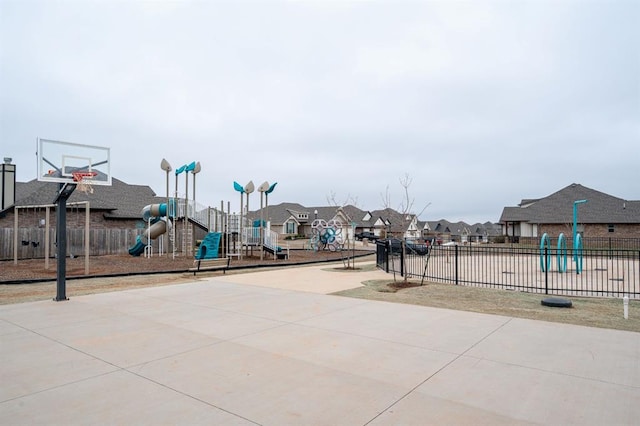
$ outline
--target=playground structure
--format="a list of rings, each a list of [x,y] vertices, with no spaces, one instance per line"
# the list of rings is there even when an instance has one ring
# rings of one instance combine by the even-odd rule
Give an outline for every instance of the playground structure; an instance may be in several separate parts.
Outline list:
[[[238,236],[236,242],[233,246],[233,250],[228,253],[228,256],[234,256],[240,259],[244,256],[246,256],[256,248],[260,249],[260,258],[263,259],[265,253],[272,255],[274,259],[289,257],[278,244],[278,234],[271,231],[268,210],[268,196],[275,189],[277,182],[271,185],[266,181],[261,184],[257,189],[260,194],[260,218],[252,221],[244,213],[244,200],[246,197],[246,211],[249,212],[249,196],[254,190],[254,185],[251,180],[244,187],[234,180],[233,185],[235,190],[240,193],[240,215],[232,222],[238,225],[231,230],[233,234]],[[267,219],[265,220],[265,211]]]
[[[160,204],[153,204],[145,206],[142,210],[142,216],[144,221],[148,223],[148,227],[142,235],[137,236],[135,244],[129,249],[129,253],[133,256],[139,256],[143,253],[149,258],[152,254],[152,248],[151,241],[166,233],[172,231],[172,225],[171,216],[168,211],[168,204],[164,203]],[[163,240],[161,240],[159,252],[163,252]]]
[[[310,246],[312,250],[317,251],[327,249],[331,251],[339,251],[343,249],[345,243],[342,231],[343,231],[343,223],[335,218],[327,222],[323,219],[315,219],[312,223],[312,236],[310,240]]]
[[[176,189],[173,197],[167,197],[169,209],[163,204],[144,207],[143,216],[148,227],[131,248],[129,252],[134,255],[145,253],[149,257],[153,251],[150,245],[153,240],[168,232],[174,258],[179,253],[177,247],[182,246],[181,253],[187,256],[193,255],[196,259],[202,259],[205,254],[208,258],[215,252],[220,257],[234,257],[240,260],[259,251],[260,259],[264,259],[266,255],[277,259],[288,258],[288,251],[279,246],[279,235],[270,229],[268,198],[278,184],[265,182],[256,188],[252,180],[243,186],[234,180],[233,187],[240,195],[240,213],[231,212],[230,202],[221,202],[220,208],[208,207],[195,202],[195,193],[193,200],[189,200],[187,195],[179,198],[177,189],[178,181],[176,177]],[[317,219],[311,224],[312,234],[309,248],[315,251],[325,250],[340,251],[346,247],[345,226],[338,218],[328,221]],[[260,194],[259,218],[249,217],[250,196],[256,189]],[[207,241],[207,248],[203,251],[197,248],[195,238],[200,233],[198,240]],[[167,195],[169,192],[168,175],[172,169],[164,159],[161,168],[167,172]],[[176,175],[194,168],[195,162],[181,167],[176,171]],[[164,253],[160,243],[158,254]]]
[[[584,248],[581,235],[578,231],[578,205],[583,204],[588,202],[588,200],[578,200],[573,202],[573,240],[573,253],[572,257],[575,264],[575,268],[576,274],[580,274],[583,269]],[[552,266],[550,239],[547,233],[544,233],[541,238],[540,247],[540,266],[542,273],[551,270]],[[564,233],[559,233],[556,252],[557,260],[557,269],[559,273],[563,273],[567,272],[567,243]]]
[[[193,256],[197,259],[216,257],[235,257],[240,259],[253,253],[254,248],[259,250],[261,259],[267,254],[277,259],[289,257],[278,244],[278,234],[270,230],[270,222],[263,219],[265,209],[268,215],[268,196],[274,189],[277,183],[270,185],[266,182],[257,188],[261,195],[260,220],[247,217],[249,209],[249,196],[255,189],[252,180],[244,187],[234,181],[234,188],[241,194],[240,213],[231,213],[230,203],[221,202],[219,209],[197,203],[195,198],[195,176],[201,169],[198,161],[183,165],[175,171],[175,186],[172,197],[169,196],[169,173],[173,171],[171,166],[164,158],[161,163],[161,169],[165,171],[167,176],[167,202],[148,205],[143,208],[141,215],[147,227],[129,249],[129,255],[138,256],[143,254],[147,257],[153,256],[154,252],[153,240],[157,240],[157,253],[161,255],[170,253],[173,258],[179,255]],[[179,196],[179,184],[178,175],[185,173],[185,189],[184,197]],[[189,199],[188,190],[189,186],[188,171],[193,175],[193,199]],[[201,240],[200,246],[196,247],[197,240]]]
[[[200,244],[197,252],[195,258],[203,260],[204,259],[210,259],[219,258],[220,239],[221,240],[222,233],[218,232],[209,232]]]

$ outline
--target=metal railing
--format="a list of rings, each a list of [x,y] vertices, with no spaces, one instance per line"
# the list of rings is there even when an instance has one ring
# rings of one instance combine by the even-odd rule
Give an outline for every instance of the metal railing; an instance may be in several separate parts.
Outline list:
[[[178,198],[176,202],[176,208],[175,217],[180,218],[184,218],[186,212],[191,220],[199,224],[211,232],[222,232],[228,226],[230,232],[238,231],[237,223],[240,215],[220,211],[219,209],[206,206],[189,199],[186,203],[184,198]]]
[[[640,238],[601,237],[584,237],[580,239],[582,240],[583,248],[614,250],[612,249],[635,250],[640,250]],[[539,247],[541,241],[541,237],[510,237],[506,239],[508,243],[513,243],[523,246]],[[566,243],[569,247],[573,247],[573,243],[571,234],[565,234]],[[554,244],[557,240],[557,236],[549,237]]]
[[[243,237],[242,242],[244,245],[259,246],[260,244],[260,227],[247,227],[243,229]],[[272,250],[277,250],[278,242],[278,233],[273,231],[269,229],[264,228],[262,229],[263,235],[263,245],[268,248]]]
[[[640,300],[640,250],[609,249],[563,249],[522,247],[505,245],[500,247],[475,245],[432,246],[426,256],[394,249],[383,240],[377,244],[377,266],[387,272],[394,272],[407,277],[436,282],[538,293],[573,296],[620,297],[626,296]]]

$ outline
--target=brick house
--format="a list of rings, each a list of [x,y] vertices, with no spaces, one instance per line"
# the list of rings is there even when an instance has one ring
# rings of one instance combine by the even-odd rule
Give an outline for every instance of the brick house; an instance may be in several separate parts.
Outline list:
[[[571,237],[573,229],[573,214],[574,202],[582,200],[588,201],[577,206],[578,218],[578,231],[585,237],[593,238],[597,237],[634,238],[640,238],[640,201],[626,200],[574,183],[546,197],[538,199],[523,199],[516,207],[505,207],[500,218],[503,233],[511,241],[517,242],[523,239],[537,239],[546,232],[553,239],[561,233]]]
[[[75,240],[79,240],[78,244],[82,244],[82,238],[74,238],[74,232],[83,233],[85,225],[85,205],[75,203],[89,201],[90,205],[91,255],[125,253],[138,234],[144,231],[146,224],[141,215],[142,208],[147,205],[166,202],[166,198],[157,197],[149,186],[128,184],[113,177],[111,186],[93,186],[93,193],[86,194],[77,190],[69,197],[67,208],[67,231],[70,236],[70,250],[81,251],[73,247]],[[13,230],[15,226],[15,215],[18,211],[18,235],[22,245],[19,249],[19,258],[44,256],[45,222],[47,211],[49,211],[51,242],[50,253],[54,253],[55,207],[53,203],[59,188],[56,184],[34,180],[27,182],[15,182],[15,199],[11,205],[0,212],[0,234],[2,238],[0,245],[0,259],[7,259],[13,257]],[[35,243],[31,247],[24,243]]]
[[[421,222],[422,234],[424,238],[433,238],[444,243],[451,241],[464,243],[469,242],[475,242],[486,243],[491,241],[497,236],[502,235],[500,225],[489,222],[470,224],[462,221],[456,222],[450,222],[444,219],[437,221],[431,221]]]
[[[126,227],[135,228],[140,226],[144,227],[141,214],[142,207],[149,204],[166,202],[166,198],[157,197],[153,190],[148,186],[128,184],[113,177],[111,186],[93,186],[93,193],[86,194],[76,189],[67,202],[72,206],[68,208],[67,227],[72,228],[76,226],[74,214],[75,210],[84,211],[84,206],[73,206],[74,203],[88,201],[90,202],[91,217],[91,227],[96,228],[119,228]],[[0,228],[13,227],[15,205],[21,208],[19,222],[21,226],[30,227],[38,227],[44,213],[44,206],[52,204],[59,188],[54,184],[33,180],[25,183],[16,182],[16,197],[14,205],[0,212]],[[80,221],[80,226],[84,226],[84,215]],[[55,207],[51,207],[51,213],[55,212]]]
[[[265,208],[262,213],[263,220],[270,222],[271,230],[283,236],[303,235],[308,237],[312,234],[311,225],[315,219],[332,220],[339,220],[345,228],[345,236],[352,238],[353,230],[357,233],[364,232],[372,232],[377,236],[383,238],[389,234],[400,238],[419,239],[421,234],[416,215],[404,215],[392,209],[388,209],[368,211],[362,210],[352,205],[339,207],[333,206],[326,206],[306,207],[296,203],[289,203],[285,202]],[[248,214],[254,219],[262,217],[259,209]]]

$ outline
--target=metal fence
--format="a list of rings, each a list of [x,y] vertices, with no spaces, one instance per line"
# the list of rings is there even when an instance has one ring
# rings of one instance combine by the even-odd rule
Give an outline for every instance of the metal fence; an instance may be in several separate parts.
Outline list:
[[[618,297],[628,296],[640,300],[640,250],[608,249],[596,249],[586,248],[580,250],[524,247],[507,245],[497,246],[468,245],[432,246],[425,256],[407,249],[402,250],[394,247],[384,241],[379,241],[377,247],[377,266],[387,272],[425,281],[557,295],[574,296]]]
[[[581,239],[584,248],[610,250],[618,249],[629,250],[640,250],[640,238],[629,238],[607,237],[585,237]],[[539,247],[541,242],[541,237],[519,237],[517,244],[521,246]],[[573,247],[572,235],[565,235],[566,243],[568,247]],[[553,244],[557,241],[557,237],[550,238]]]

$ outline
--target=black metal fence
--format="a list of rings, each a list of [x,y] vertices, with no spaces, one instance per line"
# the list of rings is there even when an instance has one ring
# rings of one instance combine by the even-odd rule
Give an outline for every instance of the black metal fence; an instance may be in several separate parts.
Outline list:
[[[575,296],[619,297],[627,296],[640,300],[640,250],[586,248],[578,250],[569,249],[537,248],[507,245],[494,246],[470,245],[432,246],[425,255],[406,248],[397,250],[385,241],[379,241],[377,247],[377,266],[387,272],[425,281],[558,295]]]
[[[582,238],[583,248],[610,250],[616,249],[629,250],[640,250],[640,238],[598,237],[586,237]],[[507,243],[514,243],[522,246],[539,247],[541,241],[541,237],[512,237],[507,239]],[[567,247],[573,247],[572,235],[565,235]],[[551,241],[554,245],[557,241],[557,237],[552,237]]]

